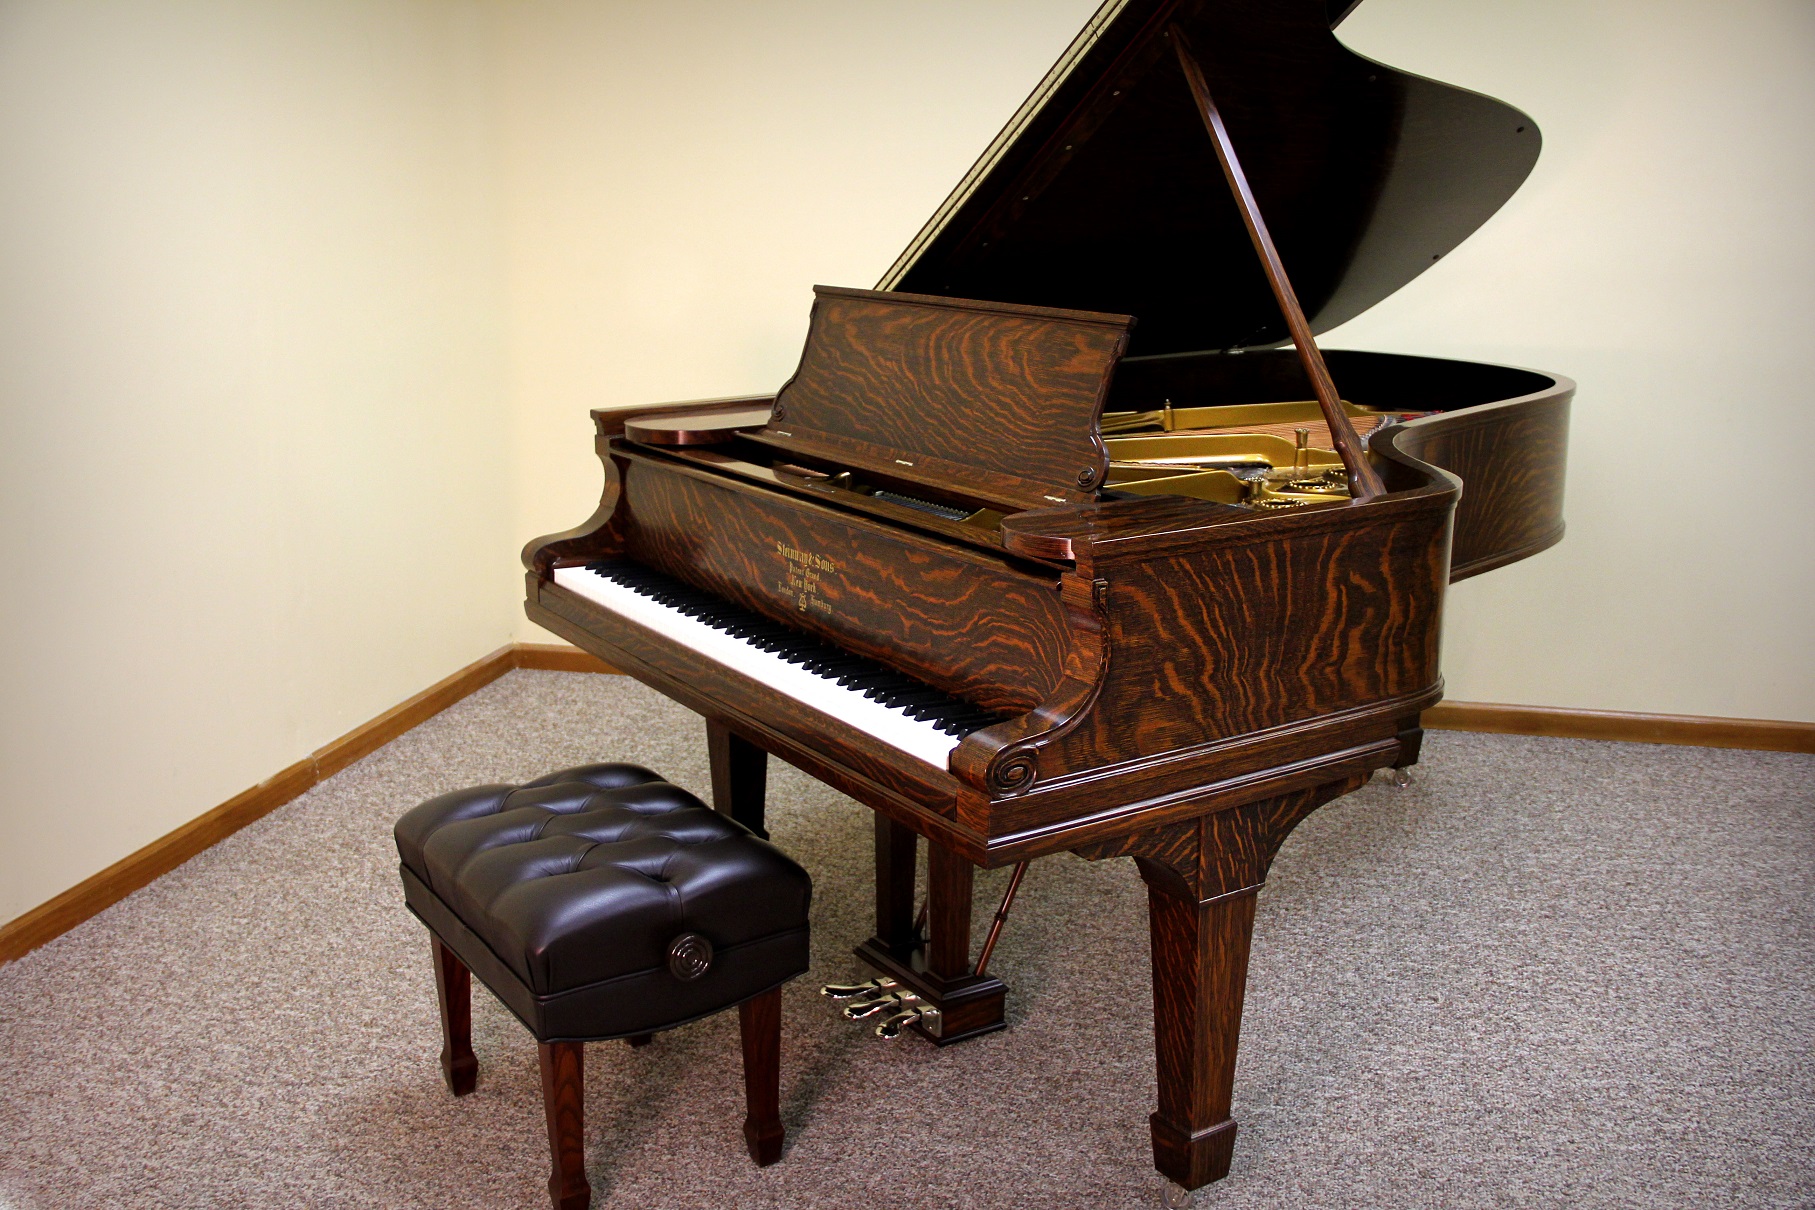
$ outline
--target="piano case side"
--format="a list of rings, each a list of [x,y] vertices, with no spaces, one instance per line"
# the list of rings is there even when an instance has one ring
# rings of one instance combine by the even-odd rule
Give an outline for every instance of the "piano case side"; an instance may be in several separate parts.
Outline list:
[[[1370,505],[1321,508],[1281,515],[1215,519],[1194,531],[1148,531],[1131,510],[1125,535],[1112,530],[1071,536],[1102,640],[1101,672],[1087,697],[1028,717],[1052,719],[1049,728],[1005,726],[968,738],[953,757],[953,771],[981,792],[960,795],[959,820],[989,837],[990,864],[1019,859],[1370,771],[1396,762],[1402,728],[1441,696],[1439,631],[1457,489],[1443,472],[1396,468],[1393,494]]]

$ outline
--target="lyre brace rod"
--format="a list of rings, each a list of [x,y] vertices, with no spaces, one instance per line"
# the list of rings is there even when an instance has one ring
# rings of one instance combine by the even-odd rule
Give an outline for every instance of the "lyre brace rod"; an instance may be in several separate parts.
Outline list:
[[[1014,899],[1030,863],[1022,860],[1014,869],[1000,906],[995,915],[975,965],[974,974],[980,976],[985,974]]]
[[[1361,442],[1346,412],[1262,216],[1200,66],[1189,47],[1182,29],[1174,23],[1167,31],[1203,121],[1215,146],[1220,164],[1285,319],[1301,363],[1310,380],[1333,441],[1347,473],[1351,497],[1364,503],[1385,493],[1384,483],[1363,452]]]

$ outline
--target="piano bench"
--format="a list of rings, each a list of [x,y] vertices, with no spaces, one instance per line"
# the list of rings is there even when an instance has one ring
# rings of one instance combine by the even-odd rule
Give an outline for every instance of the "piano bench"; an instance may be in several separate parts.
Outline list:
[[[762,1166],[778,1160],[784,1135],[779,1115],[780,987],[808,969],[811,877],[778,849],[647,769],[625,764],[596,764],[563,770],[521,785],[486,785],[440,795],[410,810],[394,827],[407,906],[430,929],[444,1038],[442,1073],[455,1096],[471,1091],[478,1073],[470,1033],[470,972],[536,1035],[554,1169],[548,1185],[557,1210],[573,1210],[591,1203],[583,1156],[583,1042],[621,1039],[641,1046],[649,1036],[729,1008],[740,1007],[747,1106],[744,1134],[751,1156]]]

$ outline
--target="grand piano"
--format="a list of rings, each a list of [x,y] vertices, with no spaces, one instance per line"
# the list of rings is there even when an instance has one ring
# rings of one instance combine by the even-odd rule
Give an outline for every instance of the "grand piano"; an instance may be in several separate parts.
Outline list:
[[[986,969],[1008,902],[974,955],[972,873],[1063,852],[1133,860],[1149,889],[1158,1104],[1149,1128],[1170,1205],[1227,1173],[1236,1133],[1231,1096],[1256,895],[1281,842],[1308,813],[1387,770],[1398,779],[1419,757],[1421,712],[1440,700],[1439,629],[1446,584],[1538,552],[1559,540],[1570,381],[1539,371],[1376,352],[1318,350],[1314,335],[1362,312],[1438,261],[1503,205],[1537,160],[1538,127],[1509,105],[1360,58],[1331,32],[1351,5],[1339,0],[1109,0],[874,290],[817,287],[799,369],[774,396],[602,409],[593,413],[606,484],[590,520],[526,547],[528,617],[704,716],[717,806],[761,832],[766,757],[778,756],[875,810],[876,930],[856,951],[877,973],[846,1009],[946,1046],[1003,1028],[1006,987]],[[921,851],[928,894],[914,904]]]

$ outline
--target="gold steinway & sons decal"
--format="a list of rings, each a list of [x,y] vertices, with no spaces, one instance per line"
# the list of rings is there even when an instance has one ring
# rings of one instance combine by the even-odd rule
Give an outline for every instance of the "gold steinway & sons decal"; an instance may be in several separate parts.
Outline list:
[[[778,541],[775,548],[787,565],[785,582],[777,586],[778,591],[794,597],[798,609],[830,615],[834,611],[819,595],[821,572],[837,571],[836,562],[824,556],[803,551]]]

